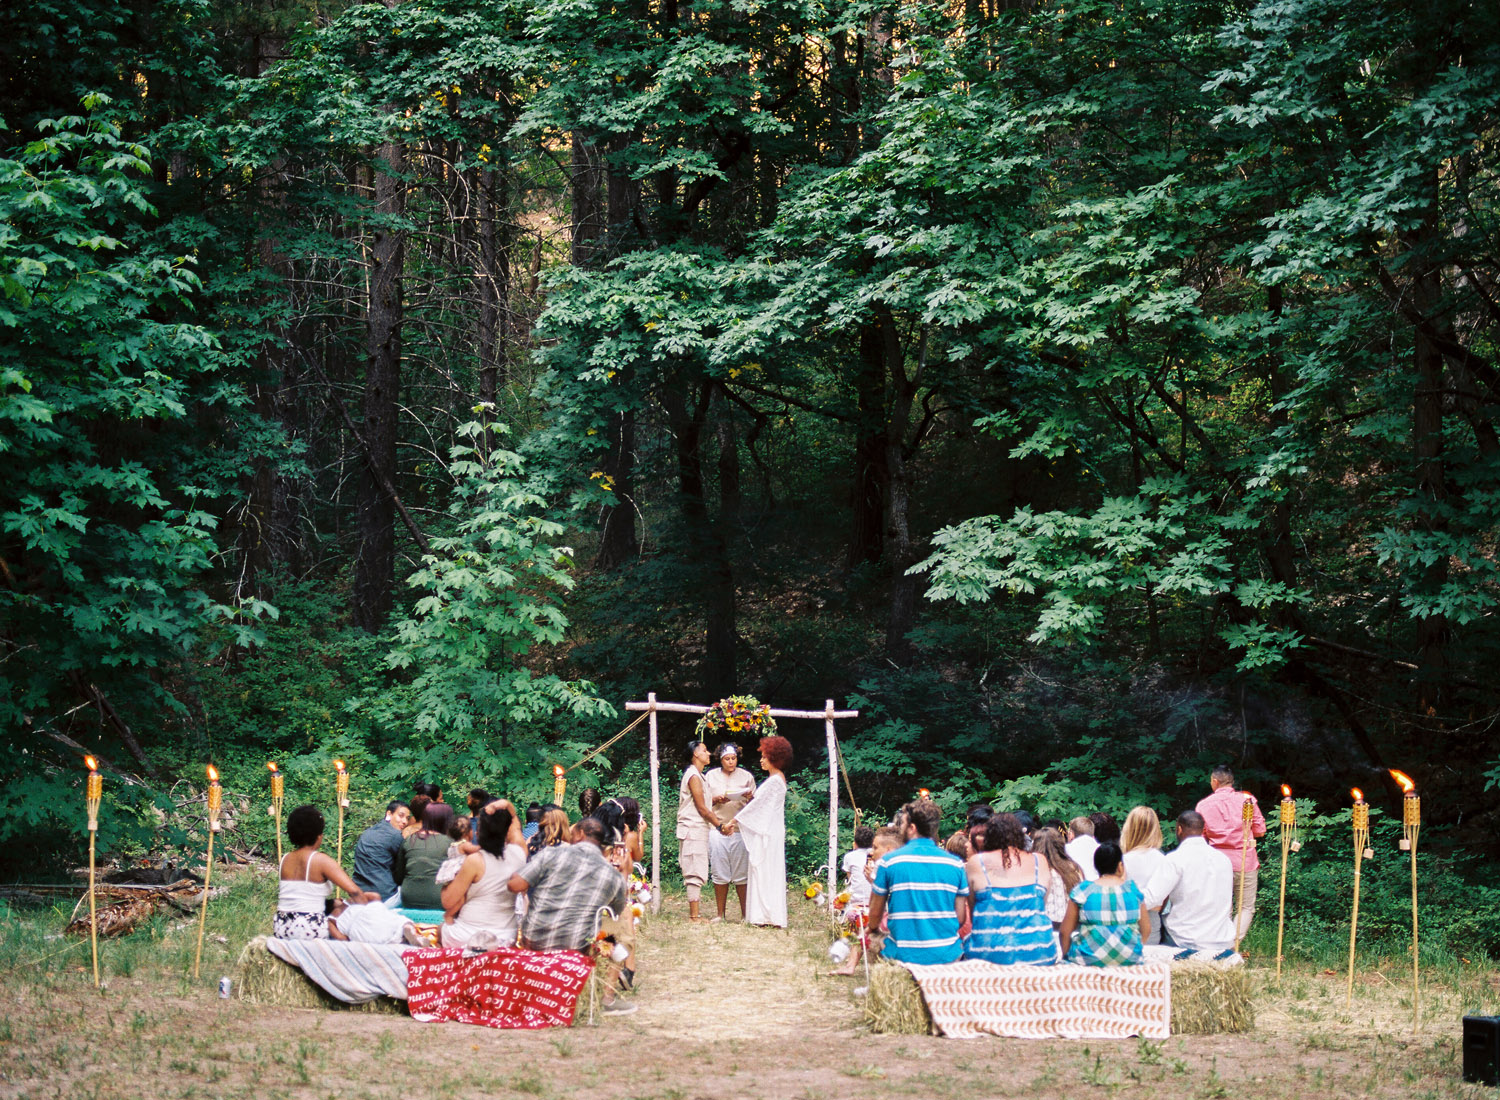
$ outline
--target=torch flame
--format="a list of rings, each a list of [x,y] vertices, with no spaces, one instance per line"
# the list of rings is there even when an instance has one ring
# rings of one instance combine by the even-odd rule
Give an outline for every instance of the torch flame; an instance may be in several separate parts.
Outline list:
[[[273,762],[268,762],[266,766],[267,766],[269,772],[273,773],[273,774],[277,772],[277,765]]]
[[[1363,792],[1358,788],[1351,788],[1351,794],[1355,802],[1364,802],[1364,797]]]
[[[1280,785],[1283,798],[1291,798],[1291,788],[1285,784]]]
[[[925,788],[921,788],[918,793],[921,800],[930,800],[930,791]]]
[[[345,763],[340,759],[333,760],[333,762],[337,771],[341,772],[345,770]]]
[[[219,774],[216,768],[210,764],[206,768],[208,780],[212,783],[217,783],[219,779]]]
[[[553,772],[555,777],[561,777],[564,773],[564,768],[560,765],[554,765]]]
[[[88,769],[92,772],[97,771],[98,764],[95,758],[91,755],[86,755],[85,762]]]
[[[1388,769],[1389,773],[1392,777],[1401,787],[1405,794],[1411,794],[1415,789],[1415,783],[1411,778],[1401,771],[1394,769]]]

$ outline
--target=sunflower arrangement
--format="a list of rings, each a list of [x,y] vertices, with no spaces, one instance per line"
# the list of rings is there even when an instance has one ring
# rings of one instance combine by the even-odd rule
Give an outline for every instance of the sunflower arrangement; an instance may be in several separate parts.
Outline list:
[[[769,705],[762,704],[752,696],[732,696],[716,702],[699,720],[696,730],[701,739],[707,741],[719,738],[733,739],[768,736],[776,732],[776,723],[769,713]]]

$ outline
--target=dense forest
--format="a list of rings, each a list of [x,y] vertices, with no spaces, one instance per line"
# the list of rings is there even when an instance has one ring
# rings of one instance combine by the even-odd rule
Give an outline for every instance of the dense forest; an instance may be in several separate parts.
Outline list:
[[[851,794],[862,809],[890,809],[923,785],[953,810],[980,795],[1049,815],[1149,801],[1165,815],[1206,792],[1206,766],[1225,759],[1264,800],[1282,780],[1332,814],[1357,784],[1393,810],[1389,766],[1416,776],[1439,850],[1493,852],[1500,764],[1500,342],[1500,7],[1474,1],[1188,0],[902,3],[843,0],[410,0],[352,6],[292,0],[37,0],[0,13],[0,691],[7,874],[37,876],[77,849],[81,751],[104,759],[110,800],[101,842],[125,855],[181,834],[210,759],[263,833],[264,761],[280,760],[292,799],[331,797],[331,758],[349,759],[360,812],[424,779],[540,797],[551,773],[622,727],[628,698],[707,702],[738,691],[790,708],[851,704],[862,717],[842,728]],[[813,831],[827,782],[819,725],[785,724],[798,750],[791,831]],[[644,792],[643,729],[576,773],[573,782]],[[664,723],[668,772],[690,725]],[[791,853],[798,866],[820,861],[815,838]]]

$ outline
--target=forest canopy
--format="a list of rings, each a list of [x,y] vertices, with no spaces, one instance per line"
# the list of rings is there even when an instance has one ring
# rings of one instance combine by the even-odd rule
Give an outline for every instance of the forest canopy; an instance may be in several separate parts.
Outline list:
[[[83,843],[58,824],[94,751],[112,776],[104,845],[141,853],[213,759],[234,791],[259,800],[266,759],[281,760],[293,797],[325,797],[329,760],[348,759],[365,811],[420,779],[539,797],[551,773],[624,725],[623,702],[650,692],[700,703],[743,692],[790,707],[846,700],[863,714],[843,732],[852,795],[862,808],[889,810],[925,786],[951,811],[980,796],[1049,815],[1149,802],[1166,815],[1206,792],[1207,766],[1225,760],[1262,796],[1284,780],[1331,813],[1358,784],[1394,808],[1387,766],[1417,776],[1438,847],[1493,850],[1500,642],[1500,8],[1468,2],[1351,4],[1338,0],[886,4],[844,0],[404,0],[375,5],[39,0],[0,14],[0,720],[0,831],[10,872]],[[801,758],[791,805],[794,863],[816,865],[815,806],[828,796],[818,730],[787,725]],[[646,754],[636,734],[576,774],[589,783],[640,791]]]

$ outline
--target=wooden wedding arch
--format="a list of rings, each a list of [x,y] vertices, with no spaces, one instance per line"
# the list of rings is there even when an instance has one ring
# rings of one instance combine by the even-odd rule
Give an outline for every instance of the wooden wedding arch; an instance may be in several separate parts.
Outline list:
[[[838,865],[838,784],[839,756],[834,720],[858,717],[858,710],[835,711],[833,699],[828,699],[822,711],[770,708],[769,713],[772,718],[823,719],[827,744],[829,779],[827,887],[829,900],[835,896]],[[657,713],[666,712],[702,715],[710,710],[711,706],[657,701],[655,693],[649,693],[645,702],[626,702],[626,711],[646,712],[648,716],[652,810],[651,816],[652,838],[652,912],[658,912],[660,905],[660,820],[660,767]]]

